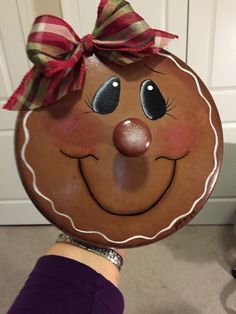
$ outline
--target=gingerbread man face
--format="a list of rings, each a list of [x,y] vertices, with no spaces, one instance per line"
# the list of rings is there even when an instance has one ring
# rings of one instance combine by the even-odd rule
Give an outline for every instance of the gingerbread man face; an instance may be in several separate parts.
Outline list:
[[[69,94],[50,107],[19,114],[16,135],[16,149],[18,165],[23,183],[32,200],[41,212],[61,229],[80,239],[97,244],[121,247],[144,245],[158,240],[175,231],[191,219],[202,207],[211,193],[219,171],[222,157],[222,135],[219,117],[212,98],[204,85],[188,66],[167,52],[163,52],[123,68],[104,64],[94,56],[86,58],[86,77],[82,91]]]

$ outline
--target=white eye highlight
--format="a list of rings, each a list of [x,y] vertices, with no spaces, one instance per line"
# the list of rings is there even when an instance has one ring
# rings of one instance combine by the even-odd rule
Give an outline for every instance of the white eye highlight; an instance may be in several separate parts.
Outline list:
[[[148,85],[147,88],[150,92],[151,91],[155,88],[151,85]]]
[[[115,81],[115,82],[112,83],[113,87],[118,87],[119,85],[119,83]]]

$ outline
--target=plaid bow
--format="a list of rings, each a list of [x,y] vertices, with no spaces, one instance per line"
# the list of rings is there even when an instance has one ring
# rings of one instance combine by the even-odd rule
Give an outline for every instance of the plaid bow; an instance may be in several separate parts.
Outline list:
[[[93,33],[85,36],[81,39],[65,21],[57,17],[49,15],[43,15],[36,18],[28,39],[27,52],[29,58],[34,64],[33,68],[26,74],[18,88],[10,98],[4,108],[11,110],[31,110],[41,107],[51,105],[71,91],[80,90],[83,85],[85,74],[85,57],[94,53],[98,58],[120,65],[126,65],[140,60],[145,57],[156,53],[167,44],[169,40],[177,37],[177,36],[166,32],[150,28],[143,18],[135,12],[127,1],[121,0],[101,0],[98,10],[98,15],[95,27]]]

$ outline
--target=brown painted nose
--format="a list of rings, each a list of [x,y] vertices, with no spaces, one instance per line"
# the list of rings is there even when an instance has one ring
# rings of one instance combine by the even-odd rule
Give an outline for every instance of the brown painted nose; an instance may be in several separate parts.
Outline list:
[[[130,118],[119,123],[114,130],[113,135],[113,141],[115,146],[120,153],[126,156],[131,157],[136,157],[140,156],[145,153],[148,149],[151,143],[152,137],[151,132],[148,126],[142,121],[138,119],[134,118]]]

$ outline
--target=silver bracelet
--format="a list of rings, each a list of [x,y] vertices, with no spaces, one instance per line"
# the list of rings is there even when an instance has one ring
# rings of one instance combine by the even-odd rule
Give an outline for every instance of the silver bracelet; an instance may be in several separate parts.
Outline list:
[[[61,233],[58,237],[56,241],[58,243],[68,243],[79,247],[88,251],[96,254],[105,258],[115,265],[118,269],[120,271],[123,264],[123,259],[121,255],[118,252],[111,248],[105,247],[97,247],[99,246],[89,244],[73,238],[70,235]]]

